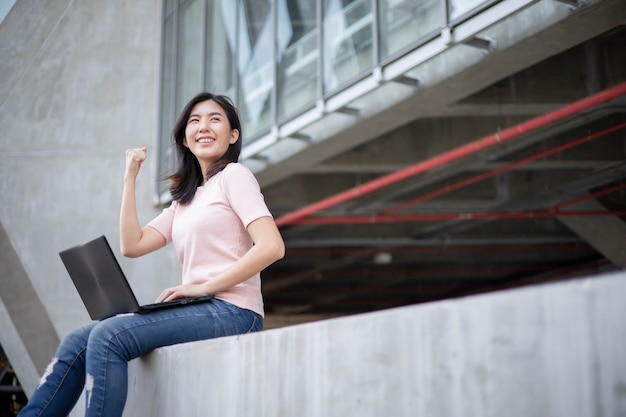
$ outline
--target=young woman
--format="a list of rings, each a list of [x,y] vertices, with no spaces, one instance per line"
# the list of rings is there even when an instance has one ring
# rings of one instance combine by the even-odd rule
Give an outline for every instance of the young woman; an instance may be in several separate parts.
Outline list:
[[[52,362],[42,377],[40,384],[19,416],[66,416],[75,405],[84,387],[86,395],[86,417],[121,417],[127,396],[127,362],[162,346],[262,330],[263,305],[260,287],[260,271],[284,256],[284,243],[260,192],[259,186],[251,171],[237,162],[241,149],[241,127],[236,109],[227,97],[203,92],[192,99],[183,110],[173,132],[178,161],[177,169],[170,177],[173,203],[142,229],[138,221],[135,196],[135,180],[146,157],[146,147],[126,150],[126,165],[120,217],[120,242],[122,254],[129,257],[138,257],[160,248],[171,242],[182,265],[182,284],[164,290],[156,302],[161,302],[186,297],[215,295],[210,301],[142,314],[120,315],[78,329],[63,339]]]

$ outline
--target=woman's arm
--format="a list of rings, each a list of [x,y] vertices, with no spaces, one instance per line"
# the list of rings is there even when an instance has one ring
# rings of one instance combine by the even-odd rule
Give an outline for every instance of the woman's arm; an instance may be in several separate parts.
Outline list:
[[[253,247],[232,266],[205,283],[180,285],[164,290],[157,302],[169,301],[177,298],[194,297],[206,295],[212,295],[232,287],[250,278],[284,256],[285,250],[283,239],[272,217],[262,217],[255,220],[248,225],[247,230],[254,243]]]
[[[142,229],[138,219],[136,205],[136,193],[135,189],[136,179],[142,164],[146,160],[147,150],[144,146],[143,148],[128,149],[126,152],[126,164],[120,214],[120,245],[121,253],[127,257],[139,257],[162,247],[166,244],[165,238],[157,231],[151,227],[145,227]]]

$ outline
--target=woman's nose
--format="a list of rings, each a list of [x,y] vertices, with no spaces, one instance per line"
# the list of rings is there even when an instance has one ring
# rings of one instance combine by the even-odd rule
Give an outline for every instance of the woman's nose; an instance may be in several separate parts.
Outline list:
[[[199,130],[204,132],[209,130],[209,123],[205,120],[201,120],[199,124]]]

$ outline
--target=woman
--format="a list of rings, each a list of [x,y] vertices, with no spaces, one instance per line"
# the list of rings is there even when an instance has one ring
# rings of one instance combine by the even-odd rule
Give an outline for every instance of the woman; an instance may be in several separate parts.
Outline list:
[[[86,416],[121,416],[127,399],[127,362],[162,346],[262,330],[263,307],[260,286],[260,271],[284,256],[284,244],[252,173],[237,161],[241,150],[241,128],[236,109],[227,97],[202,92],[187,104],[176,124],[173,133],[178,159],[177,169],[170,177],[173,203],[143,228],[139,224],[136,207],[135,180],[146,157],[146,148],[127,149],[120,219],[120,242],[122,254],[129,257],[143,256],[172,242],[182,266],[182,284],[164,290],[156,302],[161,302],[186,297],[215,295],[210,301],[142,314],[116,316],[78,329],[63,339],[39,386],[19,416],[65,416],[72,410],[84,387],[86,395]]]

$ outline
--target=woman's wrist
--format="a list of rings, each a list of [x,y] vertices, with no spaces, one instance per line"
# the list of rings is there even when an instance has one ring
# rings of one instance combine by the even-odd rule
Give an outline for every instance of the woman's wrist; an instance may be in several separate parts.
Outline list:
[[[203,288],[203,291],[204,295],[211,296],[215,295],[215,291],[210,282],[205,282],[201,284]]]
[[[129,174],[125,174],[123,180],[124,185],[134,185],[136,181],[136,175]]]

